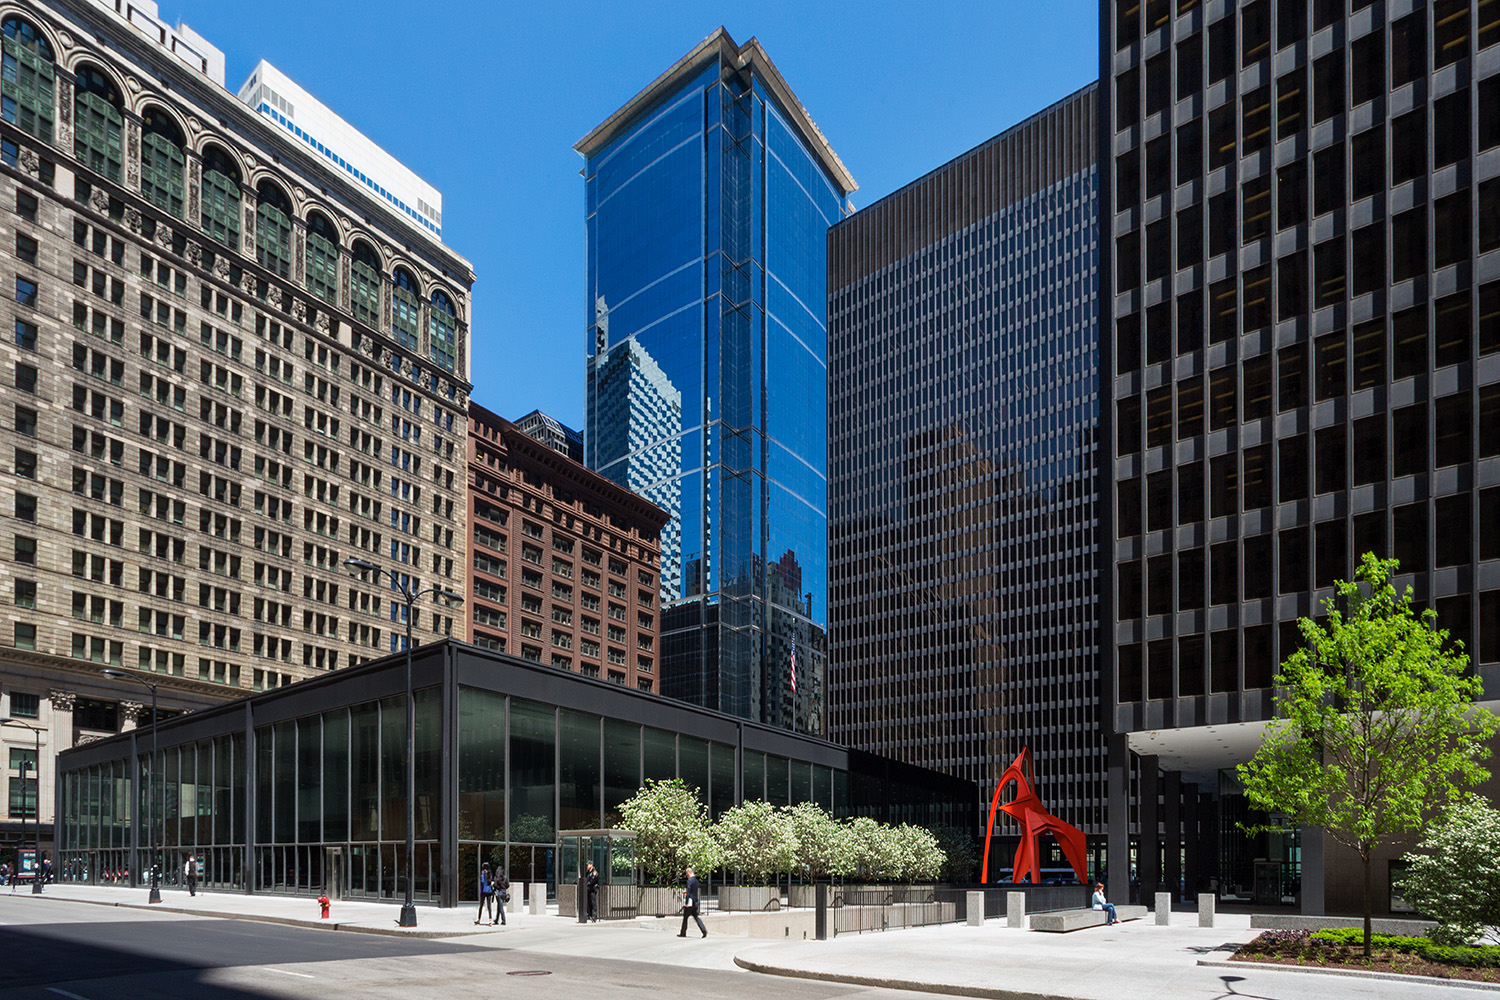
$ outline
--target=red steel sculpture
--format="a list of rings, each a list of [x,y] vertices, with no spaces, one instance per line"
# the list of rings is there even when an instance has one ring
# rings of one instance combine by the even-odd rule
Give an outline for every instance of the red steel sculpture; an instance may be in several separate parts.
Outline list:
[[[1033,766],[1029,747],[1025,747],[1004,772],[998,783],[990,806],[981,879],[981,883],[987,883],[988,858],[997,807],[1016,818],[1022,824],[1022,836],[1014,859],[1012,881],[1019,882],[1023,871],[1029,872],[1029,880],[1034,885],[1040,882],[1039,859],[1039,843],[1042,833],[1054,834],[1080,883],[1087,881],[1085,864],[1086,842],[1083,832],[1045,811],[1034,789]],[[1016,785],[1015,799],[1000,806],[999,799],[1005,787],[1013,781]]]

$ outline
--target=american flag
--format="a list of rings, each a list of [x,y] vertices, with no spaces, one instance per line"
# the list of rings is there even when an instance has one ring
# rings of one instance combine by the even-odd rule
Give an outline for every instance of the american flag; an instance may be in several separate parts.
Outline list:
[[[792,693],[796,693],[796,633],[794,632],[792,637],[790,659],[790,684]]]

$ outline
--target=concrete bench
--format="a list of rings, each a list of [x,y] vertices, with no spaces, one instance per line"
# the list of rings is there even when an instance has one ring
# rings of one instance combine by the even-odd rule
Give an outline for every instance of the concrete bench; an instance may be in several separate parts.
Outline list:
[[[1030,919],[1030,928],[1036,931],[1067,932],[1088,927],[1107,925],[1107,913],[1102,910],[1094,910],[1090,908],[1031,914]],[[1148,908],[1140,905],[1116,905],[1116,913],[1118,921],[1141,919],[1145,917]]]

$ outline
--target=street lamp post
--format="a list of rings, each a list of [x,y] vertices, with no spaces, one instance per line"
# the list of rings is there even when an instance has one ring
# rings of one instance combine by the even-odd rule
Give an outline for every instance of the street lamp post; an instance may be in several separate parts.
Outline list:
[[[412,609],[415,601],[429,594],[442,599],[450,605],[463,602],[463,596],[437,585],[414,591],[410,588],[406,575],[394,573],[366,560],[350,557],[342,564],[359,575],[371,572],[388,577],[393,589],[401,594],[405,608],[405,634],[406,756],[406,875],[404,901],[398,922],[400,927],[417,927],[417,922],[413,896],[414,882],[415,770],[414,734],[415,716],[412,673]]]
[[[40,811],[39,807],[40,793],[40,737],[42,729],[11,717],[0,719],[0,725],[11,725],[31,730],[34,734],[35,748],[35,760],[31,765],[36,774],[37,785],[33,817],[35,825],[32,894],[42,893],[42,879],[39,838],[40,832]],[[25,803],[24,789],[26,769],[24,762],[21,771],[23,796],[22,803],[22,836],[21,843],[24,848],[25,832]],[[18,854],[16,870],[12,875],[13,880],[19,873],[19,856]]]
[[[150,791],[150,816],[148,822],[149,851],[151,859],[148,904],[161,903],[160,880],[161,870],[156,858],[157,792],[156,780],[157,758],[157,726],[158,722],[157,699],[157,683],[146,680],[138,675],[120,670],[105,668],[100,673],[113,678],[131,680],[150,688],[152,703],[151,742],[151,760],[148,772],[148,780]],[[165,847],[165,817],[163,812],[162,820],[161,843]]]

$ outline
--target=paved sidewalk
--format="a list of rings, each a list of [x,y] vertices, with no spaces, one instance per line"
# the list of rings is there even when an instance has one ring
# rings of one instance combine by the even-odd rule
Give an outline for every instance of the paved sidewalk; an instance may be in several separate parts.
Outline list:
[[[841,936],[831,941],[749,944],[736,953],[737,964],[753,971],[858,984],[1010,1000],[1073,998],[1077,1000],[1229,1000],[1235,996],[1270,1000],[1457,1000],[1461,997],[1497,997],[1493,990],[1363,978],[1319,972],[1285,971],[1236,962],[1232,968],[1199,964],[1201,960],[1218,963],[1227,960],[1238,944],[1255,938],[1248,914],[1219,915],[1216,928],[1199,929],[1194,912],[1172,914],[1175,926],[1157,927],[1151,918],[1060,934],[1011,929],[995,919],[983,926],[950,925],[859,936]]]
[[[36,901],[37,921],[47,921],[48,901],[68,901],[147,910],[160,919],[219,917],[273,922],[320,929],[460,939],[476,947],[770,974],[924,992],[1019,1000],[1233,1000],[1458,1000],[1462,997],[1500,998],[1494,990],[1472,985],[1416,983],[1224,963],[1237,945],[1255,937],[1248,914],[1219,914],[1217,928],[1198,929],[1195,912],[1174,913],[1174,926],[1156,927],[1151,918],[1060,934],[1009,929],[1002,918],[977,928],[958,924],[838,937],[828,941],[763,941],[717,931],[714,911],[705,914],[710,936],[677,939],[678,920],[653,918],[582,925],[551,910],[544,916],[513,912],[506,927],[475,926],[473,908],[418,907],[417,929],[396,928],[399,903],[335,901],[330,921],[319,920],[317,902],[306,898],[203,892],[194,897],[179,889],[163,889],[163,904],[149,905],[146,889],[50,884],[40,898],[19,889],[15,896]]]

